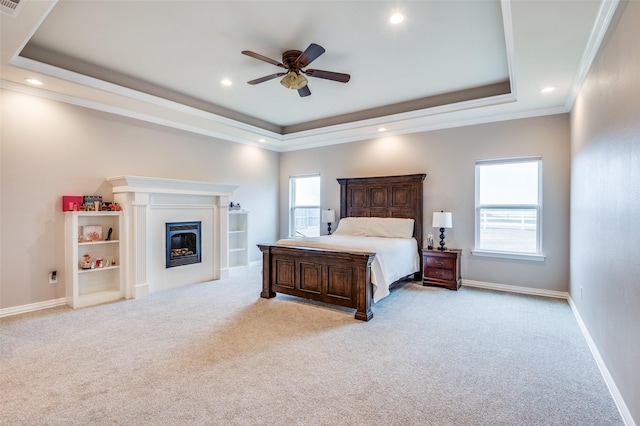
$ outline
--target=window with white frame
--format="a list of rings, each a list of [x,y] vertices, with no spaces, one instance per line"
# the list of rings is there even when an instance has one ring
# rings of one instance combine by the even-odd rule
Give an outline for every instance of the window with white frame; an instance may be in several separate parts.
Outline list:
[[[541,254],[542,186],[542,157],[528,157],[511,159],[477,161],[475,166],[476,182],[476,218],[475,223],[476,239],[475,250],[480,251],[536,255]]]
[[[289,236],[296,237],[320,236],[320,174],[312,174],[314,175],[294,176],[290,177],[289,183],[290,205]]]

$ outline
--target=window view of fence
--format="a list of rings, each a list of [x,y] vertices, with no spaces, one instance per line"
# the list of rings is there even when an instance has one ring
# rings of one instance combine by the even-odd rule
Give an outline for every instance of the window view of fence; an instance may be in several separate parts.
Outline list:
[[[320,210],[316,207],[313,208],[297,207],[294,210],[294,219],[296,236],[307,237],[314,237],[320,235]]]
[[[542,160],[538,157],[495,160],[480,160],[476,162],[476,249],[481,250],[510,253],[537,254],[541,252],[541,214]]]
[[[289,235],[292,237],[308,237],[320,235],[320,175],[306,175],[304,176],[296,176],[290,178],[290,230]]]
[[[536,253],[537,249],[537,211],[534,209],[487,209],[483,208],[480,212],[479,230],[480,234],[480,249],[485,250],[528,253]]]

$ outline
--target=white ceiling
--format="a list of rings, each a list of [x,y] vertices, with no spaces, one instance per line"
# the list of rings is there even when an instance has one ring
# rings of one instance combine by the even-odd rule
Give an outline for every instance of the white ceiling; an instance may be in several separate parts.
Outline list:
[[[614,12],[617,1],[581,0],[357,1],[79,1],[21,0],[18,16],[1,15],[2,86],[236,142],[254,144],[280,151],[379,137],[378,127],[385,127],[388,135],[569,111]],[[281,62],[283,50],[304,50],[311,42],[323,46],[327,51],[307,67],[351,74],[348,84],[308,77],[312,95],[303,99],[274,80],[250,86],[245,82],[281,71],[277,66],[240,54],[247,49]],[[407,16],[403,23],[391,26],[386,19],[397,10]],[[45,83],[37,89],[27,86],[26,77],[37,77]],[[556,86],[551,94],[540,94],[541,87]],[[231,87],[219,84],[223,78],[233,81]]]

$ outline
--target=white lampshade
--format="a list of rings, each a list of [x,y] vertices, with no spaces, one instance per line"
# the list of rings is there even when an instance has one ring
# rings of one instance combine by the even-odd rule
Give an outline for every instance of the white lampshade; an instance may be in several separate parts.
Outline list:
[[[327,209],[328,210],[323,210],[321,216],[321,221],[324,223],[330,223],[335,222],[336,219],[335,210]]]
[[[444,212],[433,212],[432,226],[435,228],[452,228],[452,212]]]

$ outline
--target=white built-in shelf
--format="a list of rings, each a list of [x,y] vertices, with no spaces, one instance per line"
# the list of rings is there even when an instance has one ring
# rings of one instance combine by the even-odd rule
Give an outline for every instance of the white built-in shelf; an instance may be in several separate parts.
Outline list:
[[[123,227],[123,212],[65,212],[65,275],[67,304],[74,308],[84,307],[109,302],[123,298],[124,294],[124,271],[121,264],[124,257],[121,231]],[[108,230],[112,229],[111,239],[107,241],[81,241],[83,226],[101,226],[104,239],[108,234]],[[84,269],[80,266],[85,254],[89,254],[91,260],[95,261],[98,257],[103,259],[103,266],[90,269]],[[110,266],[105,266],[108,261]],[[115,265],[111,264],[115,259]]]
[[[97,304],[106,303],[122,298],[120,290],[104,290],[102,291],[95,291],[81,296],[78,306],[74,306],[76,308],[97,305]]]
[[[248,234],[249,226],[248,222],[249,212],[244,210],[230,210],[228,213],[228,264],[229,268],[238,268],[247,267],[249,263],[248,248]]]
[[[82,242],[78,242],[79,247],[80,246],[87,245],[91,245],[110,244],[119,244],[119,240],[110,240],[108,241],[100,241]]]
[[[78,271],[79,274],[88,273],[93,273],[107,270],[120,268],[119,267],[119,265],[116,266],[102,267],[90,269],[85,269],[79,268]]]

